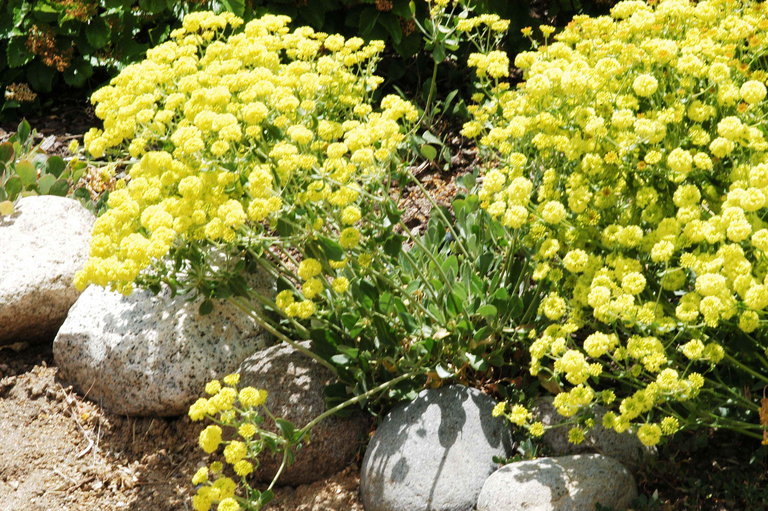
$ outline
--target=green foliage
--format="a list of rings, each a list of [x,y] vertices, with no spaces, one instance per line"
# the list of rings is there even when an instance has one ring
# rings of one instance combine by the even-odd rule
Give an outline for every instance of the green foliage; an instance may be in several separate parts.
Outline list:
[[[436,384],[445,379],[469,384],[492,380],[494,375],[519,376],[510,361],[518,359],[520,340],[528,331],[538,305],[535,291],[527,288],[530,269],[515,243],[507,238],[502,227],[481,208],[477,197],[470,195],[456,200],[450,210],[440,207],[434,211],[423,236],[409,238],[391,232],[377,241],[389,257],[384,265],[353,281],[351,296],[344,297],[317,328],[312,330],[313,350],[334,365],[345,387],[359,394],[397,375],[420,369],[422,376],[404,381],[390,391],[378,408],[394,401],[411,398],[426,384]],[[332,400],[345,398],[342,386],[331,389]],[[400,226],[399,211],[393,209],[389,214],[393,224]],[[327,323],[341,326],[332,330],[322,327]],[[468,175],[464,184],[473,185],[473,177]],[[410,248],[404,249],[403,242],[406,238]]]
[[[53,0],[42,2],[26,0],[6,0],[0,4],[0,88],[4,89],[0,99],[0,117],[5,117],[47,101],[47,95],[61,88],[79,88],[97,85],[129,64],[141,59],[148,49],[166,40],[172,29],[179,26],[184,15],[195,10],[209,9],[232,12],[248,21],[267,13],[290,15],[296,25],[308,25],[320,31],[382,40],[397,54],[386,58],[382,68],[388,78],[410,88],[430,84],[422,77],[417,85],[410,76],[420,76],[413,68],[422,64],[419,59],[410,59],[425,50],[431,60],[464,61],[468,49],[452,39],[436,41],[425,38],[419,27],[430,29],[428,4],[422,0],[314,0],[302,2],[294,0],[207,0],[203,1],[141,0]],[[505,48],[514,54],[526,44],[518,32],[522,27],[539,23],[540,13],[533,9],[530,1],[481,0],[473,3],[477,13],[494,13],[513,21]],[[565,20],[567,16],[583,11],[592,12],[605,10],[604,2],[569,0],[553,1],[538,4],[547,16]],[[464,73],[455,65],[444,81],[449,90],[467,91]]]
[[[10,205],[21,196],[32,195],[45,195],[68,196],[73,194],[77,197],[90,199],[88,192],[77,186],[86,169],[86,164],[73,158],[68,162],[59,156],[46,154],[39,145],[34,142],[36,134],[26,120],[20,123],[16,133],[6,142],[0,144],[0,203],[6,203],[6,213],[13,211]]]
[[[169,0],[55,0],[40,2],[25,0],[6,0],[0,4],[0,87],[5,89],[4,96],[0,96],[0,116],[35,102],[36,95],[50,93],[59,86],[78,88],[88,85],[95,73],[101,76],[94,79],[97,83],[110,74],[143,56],[147,49],[165,40],[173,26],[178,25],[182,15],[200,4],[193,2],[177,2]],[[32,92],[17,90],[20,84],[28,84]]]

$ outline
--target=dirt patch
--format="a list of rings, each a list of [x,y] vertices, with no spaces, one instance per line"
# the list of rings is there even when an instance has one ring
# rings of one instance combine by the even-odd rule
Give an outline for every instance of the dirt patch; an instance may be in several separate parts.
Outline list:
[[[190,499],[193,491],[190,480],[196,469],[208,458],[196,445],[196,438],[203,425],[190,422],[188,418],[132,418],[110,414],[96,404],[75,393],[56,378],[56,372],[49,343],[0,349],[0,500],[3,511],[68,511],[91,510],[174,511],[191,509]],[[358,496],[358,469],[352,466],[325,480],[296,488],[279,488],[275,502],[268,508],[275,511],[362,511]]]

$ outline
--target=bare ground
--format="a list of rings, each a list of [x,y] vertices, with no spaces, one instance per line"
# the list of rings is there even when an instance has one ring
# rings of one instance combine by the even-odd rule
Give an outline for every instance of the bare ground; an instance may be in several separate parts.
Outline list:
[[[114,510],[147,511],[191,510],[190,499],[193,491],[190,480],[196,469],[206,461],[206,455],[196,445],[197,434],[203,425],[190,422],[188,418],[132,418],[108,413],[97,404],[75,393],[57,378],[49,343],[0,348],[0,511],[110,511]],[[274,511],[363,511],[358,496],[358,469],[354,465],[325,480],[296,488],[281,488],[269,510]]]

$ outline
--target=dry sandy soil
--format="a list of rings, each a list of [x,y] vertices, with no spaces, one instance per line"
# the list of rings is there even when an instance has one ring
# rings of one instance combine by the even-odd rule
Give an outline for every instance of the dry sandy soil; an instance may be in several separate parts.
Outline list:
[[[190,423],[189,418],[133,418],[111,414],[58,381],[49,343],[0,348],[0,511],[170,511],[191,510],[191,477],[207,456],[196,446],[196,437],[202,425]],[[274,511],[363,511],[358,496],[358,469],[354,464],[331,478],[296,488],[281,488],[268,510]]]

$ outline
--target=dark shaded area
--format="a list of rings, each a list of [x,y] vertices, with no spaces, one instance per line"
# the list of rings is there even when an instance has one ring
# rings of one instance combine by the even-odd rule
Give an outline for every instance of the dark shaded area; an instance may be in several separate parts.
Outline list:
[[[638,510],[679,511],[713,511],[768,510],[768,446],[761,446],[758,440],[726,431],[701,430],[694,432],[680,433],[669,443],[659,448],[658,460],[637,476],[638,488],[641,497],[634,509]],[[654,492],[658,492],[658,498],[653,498]]]

